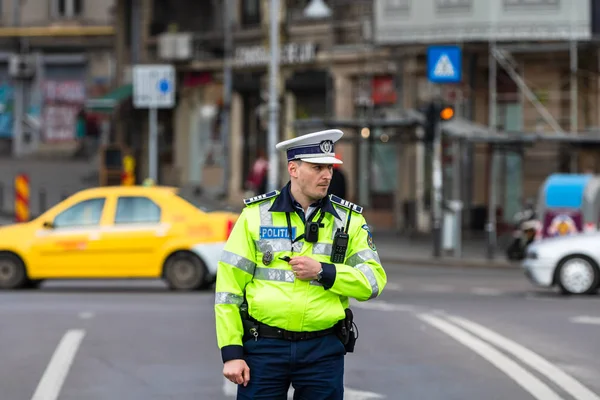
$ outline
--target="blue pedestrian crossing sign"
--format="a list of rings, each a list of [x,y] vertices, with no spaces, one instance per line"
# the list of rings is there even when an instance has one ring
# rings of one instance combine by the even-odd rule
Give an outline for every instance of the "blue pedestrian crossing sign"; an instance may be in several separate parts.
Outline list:
[[[433,83],[460,83],[462,79],[462,49],[458,46],[429,46],[427,53],[427,60],[428,80]]]

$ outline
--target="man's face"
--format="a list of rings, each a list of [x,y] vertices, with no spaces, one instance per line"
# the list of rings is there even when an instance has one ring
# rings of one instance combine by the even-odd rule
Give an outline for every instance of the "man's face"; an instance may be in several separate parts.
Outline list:
[[[295,182],[307,198],[316,200],[324,198],[326,196],[332,176],[333,166],[332,164],[315,164],[307,162],[296,162],[292,161],[288,167],[289,172],[291,177],[295,179]]]

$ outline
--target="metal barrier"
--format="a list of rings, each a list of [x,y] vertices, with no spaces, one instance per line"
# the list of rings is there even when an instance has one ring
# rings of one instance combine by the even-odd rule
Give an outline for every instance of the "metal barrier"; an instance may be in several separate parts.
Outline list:
[[[15,204],[14,209],[16,222],[26,222],[30,220],[30,192],[29,177],[25,174],[20,174],[15,177]]]

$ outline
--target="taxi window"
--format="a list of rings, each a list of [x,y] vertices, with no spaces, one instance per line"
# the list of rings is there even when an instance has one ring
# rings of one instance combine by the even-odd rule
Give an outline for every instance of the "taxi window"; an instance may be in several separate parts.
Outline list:
[[[119,197],[118,199],[115,217],[115,224],[149,223],[158,223],[161,219],[161,208],[149,198],[140,196],[136,197],[131,197]]]
[[[56,216],[53,223],[54,228],[81,227],[95,226],[99,224],[104,206],[105,202],[105,198],[96,198],[82,201],[68,208]]]

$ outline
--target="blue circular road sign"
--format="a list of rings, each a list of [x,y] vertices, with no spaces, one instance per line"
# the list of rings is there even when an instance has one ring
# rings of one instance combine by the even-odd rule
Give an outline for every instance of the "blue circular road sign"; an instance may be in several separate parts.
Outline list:
[[[165,93],[169,92],[170,88],[170,84],[168,80],[164,78],[158,82],[158,88],[161,93],[165,94]]]

